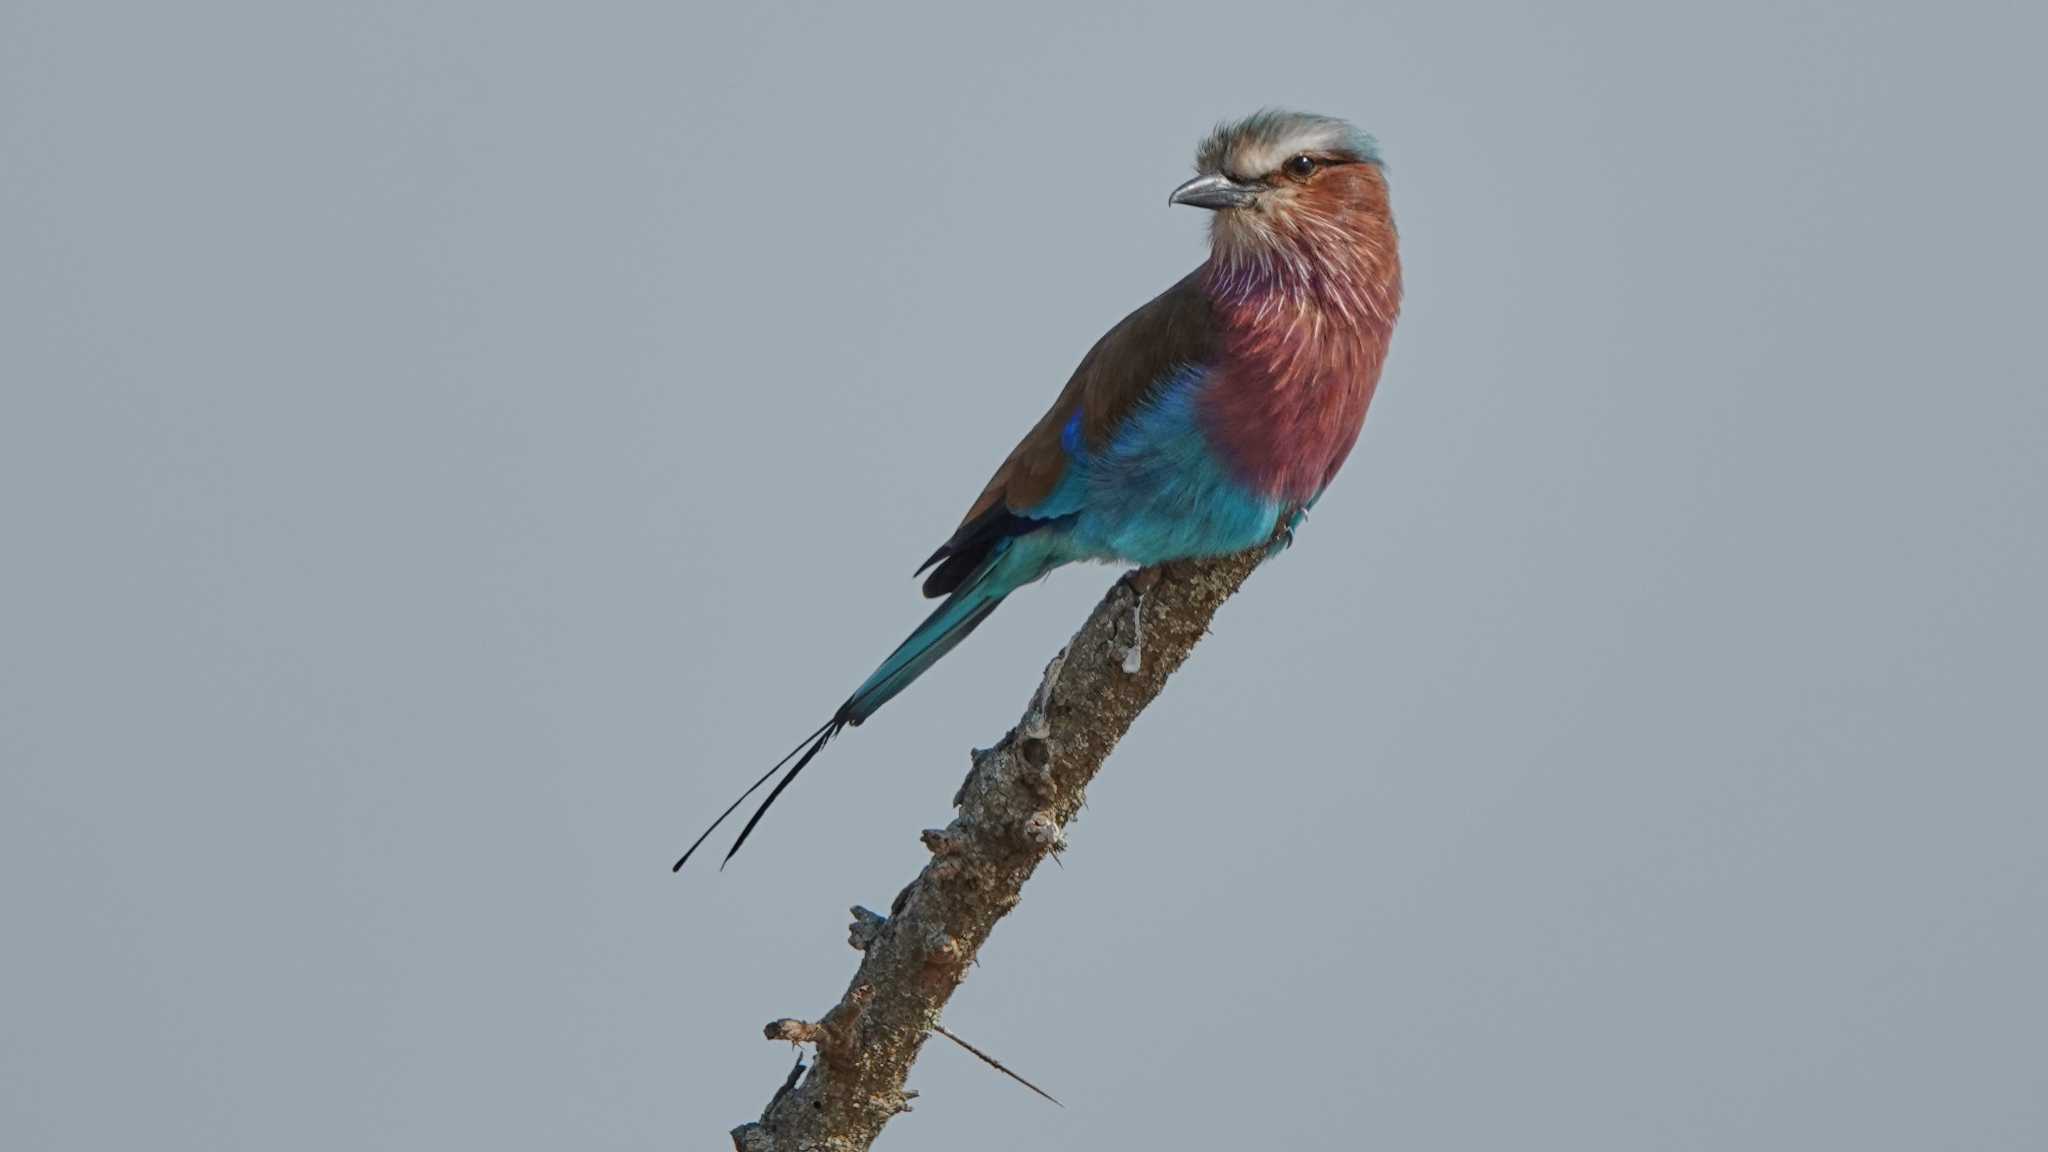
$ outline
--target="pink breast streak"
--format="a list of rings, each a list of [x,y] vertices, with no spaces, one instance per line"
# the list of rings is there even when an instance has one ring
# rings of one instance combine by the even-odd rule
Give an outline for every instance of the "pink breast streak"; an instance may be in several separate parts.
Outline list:
[[[1227,333],[1219,375],[1203,396],[1202,414],[1206,430],[1232,474],[1256,491],[1289,504],[1303,503],[1318,494],[1340,468],[1360,433],[1385,357],[1393,319],[1365,316],[1344,325],[1327,313],[1319,324],[1286,301],[1266,302],[1249,300],[1219,305],[1219,317]]]

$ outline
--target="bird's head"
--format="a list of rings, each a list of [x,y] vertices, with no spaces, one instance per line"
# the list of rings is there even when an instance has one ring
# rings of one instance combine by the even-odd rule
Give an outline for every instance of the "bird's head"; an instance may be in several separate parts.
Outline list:
[[[1387,186],[1376,142],[1368,135],[1336,117],[1267,109],[1237,122],[1221,124],[1198,147],[1196,176],[1174,190],[1168,201],[1213,210],[1212,240],[1218,262],[1233,267],[1327,267],[1331,262],[1368,258],[1381,247],[1391,250],[1392,222]]]

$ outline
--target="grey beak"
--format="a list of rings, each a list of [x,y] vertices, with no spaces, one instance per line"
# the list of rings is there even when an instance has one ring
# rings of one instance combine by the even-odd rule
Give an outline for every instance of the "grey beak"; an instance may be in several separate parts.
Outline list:
[[[1199,176],[1184,183],[1174,190],[1169,198],[1169,204],[1184,204],[1212,210],[1240,207],[1251,204],[1256,198],[1260,189],[1256,186],[1237,183],[1224,175],[1213,174]]]

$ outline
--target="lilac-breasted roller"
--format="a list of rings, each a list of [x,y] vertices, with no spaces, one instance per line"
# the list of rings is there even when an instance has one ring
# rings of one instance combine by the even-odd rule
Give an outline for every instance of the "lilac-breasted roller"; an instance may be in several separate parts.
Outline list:
[[[1168,202],[1212,210],[1210,255],[1202,265],[1115,325],[1088,351],[1052,406],[1002,463],[954,532],[922,565],[924,595],[945,600],[816,730],[744,792],[683,855],[676,868],[755,790],[795,759],[735,840],[728,861],[785,788],[835,735],[866,720],[977,628],[1011,592],[1072,561],[1093,560],[1152,565],[1176,559],[1230,554],[1291,534],[1342,465],[1360,433],[1396,323],[1402,278],[1384,169],[1373,139],[1335,117],[1269,110],[1217,128],[1198,148],[1195,177],[1175,188]]]

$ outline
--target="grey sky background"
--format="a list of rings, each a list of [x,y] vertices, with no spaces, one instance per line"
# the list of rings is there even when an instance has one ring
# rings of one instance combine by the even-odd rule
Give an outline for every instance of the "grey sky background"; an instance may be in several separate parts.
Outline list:
[[[758,1027],[829,1006],[852,971],[845,906],[883,906],[916,868],[974,746],[994,740],[1113,572],[1070,569],[1016,599],[931,677],[829,752],[726,873],[666,871],[705,818],[832,707],[925,611],[909,576],[1100,331],[1202,258],[1202,214],[1164,205],[1212,122],[1275,103],[1351,116],[1383,140],[1404,238],[1409,303],[1363,444],[1293,551],[1258,576],[1112,762],[1071,842],[993,939],[946,1021],[1067,1101],[1058,1111],[941,1044],[927,1049],[887,1148],[2018,1149],[2048,1146],[2048,834],[2043,834],[2048,402],[2041,365],[2043,20],[2026,4],[1053,5],[720,9],[674,4],[2,3],[0,25],[0,1144],[10,1149],[713,1148],[763,1104],[791,1060]]]

